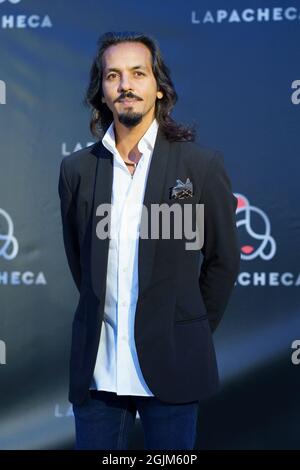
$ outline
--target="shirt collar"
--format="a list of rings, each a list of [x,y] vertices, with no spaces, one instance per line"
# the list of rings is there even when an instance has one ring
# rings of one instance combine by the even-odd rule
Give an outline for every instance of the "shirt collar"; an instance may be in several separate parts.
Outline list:
[[[143,155],[148,148],[151,152],[153,150],[156,138],[159,125],[157,119],[155,118],[147,130],[138,143],[138,149]],[[114,120],[110,125],[102,139],[102,143],[108,150],[114,154],[117,153],[115,142]]]

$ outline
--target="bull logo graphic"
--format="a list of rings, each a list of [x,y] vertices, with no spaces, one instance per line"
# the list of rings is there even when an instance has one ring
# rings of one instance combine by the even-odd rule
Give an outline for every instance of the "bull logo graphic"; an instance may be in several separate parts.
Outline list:
[[[6,104],[6,83],[2,80],[0,80],[0,104]]]
[[[13,232],[14,229],[12,220],[7,212],[0,208],[0,257],[2,256],[5,260],[10,260],[16,257],[19,248],[17,239],[14,237]]]
[[[246,260],[252,260],[259,257],[264,260],[270,260],[275,255],[276,249],[276,243],[274,239],[271,235],[271,227],[269,219],[263,211],[257,207],[250,205],[249,200],[244,195],[237,193],[233,193],[238,200],[238,203],[236,212],[237,220],[237,227],[243,229],[248,241],[250,242],[241,245],[241,259]]]

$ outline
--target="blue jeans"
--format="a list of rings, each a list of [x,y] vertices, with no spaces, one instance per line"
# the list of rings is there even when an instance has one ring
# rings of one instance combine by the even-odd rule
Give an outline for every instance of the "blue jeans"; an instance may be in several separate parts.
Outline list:
[[[196,438],[199,401],[195,401],[182,404],[172,404],[163,402],[155,397],[117,395],[111,392],[91,390],[87,401],[80,405],[73,405],[76,433],[76,449],[110,450],[119,449],[124,450],[128,449],[129,435],[134,426],[137,410],[140,417],[144,433],[145,449],[160,450],[178,449],[189,450],[194,448]]]

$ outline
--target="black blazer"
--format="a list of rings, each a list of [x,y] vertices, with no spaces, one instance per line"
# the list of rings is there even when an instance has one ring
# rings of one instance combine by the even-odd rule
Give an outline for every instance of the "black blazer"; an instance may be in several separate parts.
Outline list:
[[[151,161],[145,190],[144,203],[150,212],[150,203],[183,204],[204,203],[204,244],[201,250],[185,250],[186,239],[140,238],[138,263],[139,283],[139,293],[135,316],[134,337],[141,370],[148,386],[154,395],[163,401],[174,403],[182,403],[202,399],[215,393],[218,388],[219,380],[212,334],[221,320],[230,297],[239,270],[240,254],[235,217],[237,200],[232,193],[231,184],[223,165],[223,158],[221,154],[192,142],[169,142],[159,127]],[[73,153],[62,160],[59,179],[59,187],[64,245],[70,269],[80,295],[72,326],[72,342],[70,360],[70,376],[69,401],[75,404],[83,403],[88,395],[95,365],[101,331],[104,308],[109,238],[101,239],[97,237],[96,226],[100,219],[95,210],[99,204],[111,202],[113,170],[112,154],[100,142]],[[194,192],[193,196],[186,199],[170,199],[170,188],[176,185],[176,178],[185,182],[188,177],[192,181]]]

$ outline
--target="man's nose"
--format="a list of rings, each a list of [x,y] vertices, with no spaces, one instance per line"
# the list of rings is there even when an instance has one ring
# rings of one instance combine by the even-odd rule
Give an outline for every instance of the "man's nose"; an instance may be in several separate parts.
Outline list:
[[[132,91],[131,85],[131,81],[129,77],[130,76],[123,74],[125,75],[122,75],[119,83],[119,87],[118,91],[120,92],[124,91],[128,91],[130,88]]]

